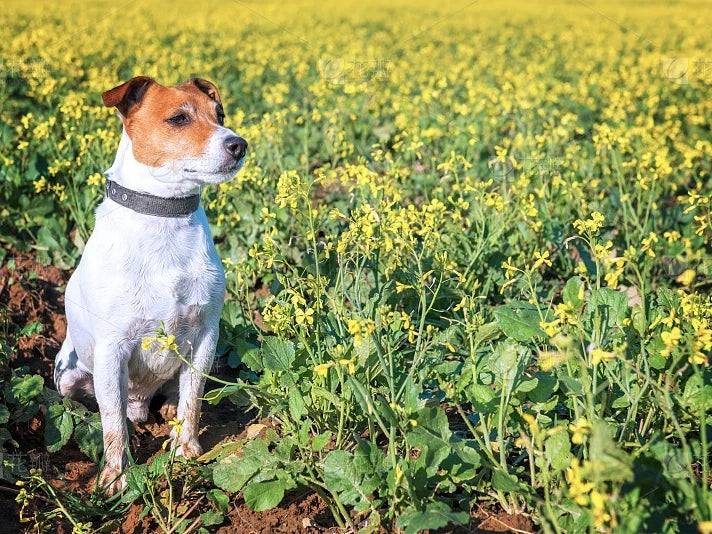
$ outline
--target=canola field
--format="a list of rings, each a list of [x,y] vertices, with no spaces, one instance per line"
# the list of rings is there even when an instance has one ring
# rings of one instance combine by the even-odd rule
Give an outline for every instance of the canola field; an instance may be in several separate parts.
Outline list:
[[[712,251],[712,49],[706,25],[711,6],[700,2],[522,1],[275,2],[31,2],[5,0],[0,17],[0,242],[6,262],[14,251],[33,251],[39,262],[70,270],[77,264],[103,194],[103,173],[111,164],[122,131],[114,110],[103,107],[100,93],[140,74],[169,85],[197,76],[216,83],[226,109],[226,125],[250,142],[246,166],[231,182],[204,190],[202,199],[228,278],[218,357],[230,372],[209,385],[205,410],[231,401],[269,420],[267,431],[223,444],[195,461],[183,461],[167,450],[150,464],[129,466],[129,490],[117,501],[94,495],[65,501],[38,470],[17,478],[23,524],[33,532],[62,521],[79,533],[121,523],[128,505],[140,501],[156,532],[216,531],[241,500],[257,512],[279,507],[285,496],[305,488],[318,494],[340,532],[476,531],[471,518],[481,508],[525,518],[530,532],[712,532],[711,448]],[[0,449],[11,453],[17,405],[45,404],[50,452],[92,441],[77,407],[29,388],[32,376],[11,368],[13,335],[5,330],[2,353],[4,392],[0,394]],[[170,347],[170,332],[156,332],[156,343]]]

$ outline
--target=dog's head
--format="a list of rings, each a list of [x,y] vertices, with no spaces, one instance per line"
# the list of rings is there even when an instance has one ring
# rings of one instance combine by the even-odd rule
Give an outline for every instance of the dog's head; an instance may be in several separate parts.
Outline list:
[[[150,78],[141,76],[132,79],[102,94],[105,106],[117,108],[131,143],[134,159],[151,169],[151,176],[162,182],[221,183],[231,179],[243,165],[247,149],[247,142],[223,125],[225,116],[218,91],[214,84],[206,80],[194,78],[176,87],[164,87]]]

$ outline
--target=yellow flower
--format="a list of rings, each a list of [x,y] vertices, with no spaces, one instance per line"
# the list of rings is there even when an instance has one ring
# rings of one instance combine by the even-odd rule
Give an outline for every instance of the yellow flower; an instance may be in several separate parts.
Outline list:
[[[553,337],[557,332],[557,328],[559,323],[557,319],[551,322],[541,321],[539,325],[545,332],[549,337]]]
[[[508,259],[502,263],[502,267],[505,271],[505,278],[510,279],[519,271],[516,267],[512,265],[512,258],[508,256]]]
[[[532,267],[532,271],[536,270],[542,265],[551,266],[552,264],[549,258],[550,254],[548,250],[546,250],[542,253],[535,251],[534,254],[535,262]]]
[[[152,344],[156,341],[156,337],[150,337],[146,336],[142,340],[141,346],[142,350],[149,350]]]
[[[347,326],[348,332],[354,337],[354,346],[360,346],[364,341],[368,337],[375,332],[375,325],[373,321],[356,319],[349,319],[347,322]]]
[[[182,425],[183,423],[183,419],[179,419],[175,417],[167,423],[171,426],[177,435],[181,434],[183,429]]]
[[[40,193],[46,189],[49,189],[49,184],[48,186],[47,179],[43,176],[41,176],[33,182],[34,187],[36,193]]]
[[[590,434],[592,428],[590,424],[585,417],[580,417],[577,421],[573,423],[568,425],[568,429],[572,434],[571,442],[575,444],[583,444],[586,436]]]
[[[650,232],[648,237],[641,240],[642,245],[640,252],[647,252],[648,256],[655,257],[656,255],[652,248],[654,243],[658,243],[658,237],[654,232]]]
[[[675,278],[676,281],[684,286],[690,286],[696,277],[696,271],[692,269],[688,269]]]
[[[160,336],[157,340],[161,343],[159,351],[166,351],[168,350],[173,351],[177,351],[178,348],[175,342],[175,335],[171,334],[166,336]]]
[[[607,496],[595,490],[590,493],[590,499],[594,515],[594,524],[597,529],[602,528],[603,526],[611,521],[611,516],[606,510]]]
[[[568,483],[568,494],[579,506],[586,506],[588,503],[588,494],[592,491],[594,487],[593,483],[585,481],[584,474],[578,458],[574,458],[571,463],[570,467],[565,471],[565,477]]]
[[[313,324],[314,318],[313,319],[314,311],[312,308],[306,308],[306,310],[302,310],[301,308],[297,308],[295,312],[295,319],[298,324],[303,324],[305,323],[309,325]]]
[[[98,173],[95,173],[90,176],[89,176],[87,180],[87,184],[90,186],[95,186],[102,185],[105,181],[105,177]]]
[[[596,366],[602,361],[606,360],[610,360],[615,358],[615,354],[611,352],[605,351],[599,347],[597,347],[590,352],[591,360],[592,365]]]
[[[412,288],[412,286],[403,284],[400,282],[396,282],[395,286],[396,288],[396,293],[400,294],[401,293],[405,290],[411,288]]]
[[[678,346],[682,336],[680,328],[675,327],[668,331],[662,332],[661,339],[665,345],[665,348],[661,352],[661,356],[668,358],[674,349],[674,348]]]
[[[542,351],[539,354],[538,363],[540,370],[547,372],[566,362],[570,358],[570,354],[564,351]]]
[[[468,304],[468,300],[469,300],[467,296],[464,296],[458,304],[453,308],[453,312],[457,312],[465,308]]]
[[[318,364],[318,365],[314,367],[314,371],[317,376],[326,377],[328,374],[328,370],[334,365],[332,361],[331,363],[326,363]]]
[[[356,360],[357,359],[354,358],[350,359],[341,359],[339,360],[339,364],[346,367],[349,373],[352,374],[355,372],[355,364]]]
[[[531,432],[532,436],[537,436],[539,433],[539,426],[537,422],[536,417],[531,414],[527,413],[522,413],[522,417],[527,423]]]
[[[605,217],[598,211],[594,211],[589,219],[585,220],[578,219],[573,223],[573,227],[581,233],[593,234],[599,231],[605,221]]]
[[[403,477],[403,471],[400,465],[396,465],[395,476],[395,481],[398,485]]]

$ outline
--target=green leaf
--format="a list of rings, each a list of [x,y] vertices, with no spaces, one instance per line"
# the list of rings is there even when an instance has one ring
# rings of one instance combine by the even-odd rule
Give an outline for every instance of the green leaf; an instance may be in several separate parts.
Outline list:
[[[593,292],[590,304],[592,312],[597,311],[602,320],[602,324],[610,328],[614,326],[620,326],[626,317],[628,310],[627,297],[624,293],[613,290],[609,288],[601,288]]]
[[[560,471],[569,467],[571,460],[570,447],[571,449],[570,439],[567,431],[565,429],[554,433],[547,438],[545,442],[545,450],[546,456],[552,468],[558,471]]]
[[[57,452],[67,443],[72,434],[74,427],[73,416],[68,412],[63,404],[50,405],[48,409],[45,425],[45,441],[48,452]]]
[[[245,485],[259,470],[262,464],[259,458],[253,457],[238,458],[236,455],[231,455],[218,462],[213,469],[213,482],[220,488],[228,492],[237,492],[243,489]]]
[[[4,404],[0,404],[0,424],[6,424],[9,420],[10,416],[10,412]]]
[[[538,381],[536,388],[528,392],[527,395],[529,399],[536,403],[543,403],[549,401],[554,394],[554,393],[558,388],[558,382],[556,376],[552,373],[548,372],[538,371],[535,375]]]
[[[645,331],[647,327],[646,315],[644,309],[639,303],[633,306],[631,314],[632,322],[635,329],[642,338],[645,334]]]
[[[220,525],[224,520],[223,514],[216,512],[212,510],[209,510],[199,515],[204,526],[211,526]]]
[[[238,440],[232,440],[220,443],[210,450],[205,453],[197,459],[201,462],[210,462],[219,458],[226,457],[231,454],[235,454],[242,451],[246,441],[243,438]]]
[[[376,412],[376,409],[370,394],[363,384],[351,375],[348,375],[347,380],[357,401],[366,414],[370,416]]]
[[[518,490],[518,483],[516,477],[500,470],[496,470],[494,474],[492,480],[492,484],[495,489],[499,491],[508,492],[512,492]]]
[[[584,301],[584,293],[585,283],[577,276],[576,276],[569,279],[566,283],[564,288],[562,297],[564,302],[573,308],[578,309]]]
[[[367,440],[361,439],[357,437],[358,446],[354,453],[354,465],[358,473],[366,476],[381,472],[382,467],[386,457],[384,452],[376,445]]]
[[[342,403],[341,399],[333,393],[319,386],[313,385],[311,387],[311,392],[317,397],[322,398],[332,403],[335,407],[340,407]]]
[[[497,344],[494,351],[490,354],[488,364],[489,369],[493,372],[498,382],[502,383],[508,395],[512,391],[515,381],[521,376],[520,372],[525,366],[530,354],[527,347],[508,339],[502,341]]]
[[[289,388],[288,399],[289,411],[292,418],[296,421],[300,420],[304,416],[308,413],[306,405],[300,391],[297,387]]]
[[[214,389],[206,393],[204,397],[210,404],[216,404],[224,398],[228,397],[241,391],[243,389],[237,384],[228,386],[226,385],[220,388]]]
[[[228,511],[229,498],[222,490],[214,488],[208,491],[206,495],[209,500],[214,503],[219,512],[224,515],[227,515]]]
[[[32,401],[42,393],[44,384],[44,380],[42,376],[38,374],[33,375],[28,375],[24,377],[13,377],[11,381],[12,395],[22,403],[27,404]]]
[[[605,421],[595,421],[593,424],[592,434],[590,443],[589,454],[593,468],[598,476],[602,479],[613,481],[623,482],[633,479],[633,474],[631,467],[632,462],[628,455],[621,449],[617,445],[612,436],[614,430]]]
[[[496,321],[482,324],[477,330],[474,339],[474,343],[477,347],[482,344],[493,340],[499,337],[501,330],[499,326]]]
[[[694,412],[702,414],[712,408],[712,385],[704,383],[703,377],[699,374],[693,374],[687,381],[683,390],[682,397],[682,404]]]
[[[538,378],[534,377],[529,379],[523,380],[516,385],[515,391],[519,393],[527,393],[532,391],[537,388],[538,384]]]
[[[315,436],[312,441],[312,449],[314,452],[318,452],[324,449],[325,446],[329,443],[331,439],[332,433],[328,431],[322,433]]]
[[[648,363],[652,368],[657,370],[661,370],[665,368],[667,364],[667,359],[661,355],[659,349],[648,357]]]
[[[615,409],[624,408],[630,406],[630,401],[626,394],[622,394],[622,395],[618,397],[612,402],[611,407]]]
[[[419,510],[412,506],[406,509],[399,517],[396,524],[400,529],[404,530],[406,534],[415,534],[423,530],[434,530],[442,528],[451,523],[458,524],[465,524],[469,519],[469,515],[465,512],[453,512],[447,504],[440,501],[427,503],[424,510]]]
[[[281,371],[286,371],[290,369],[295,359],[295,349],[293,343],[281,340],[273,336],[269,336],[264,339],[261,350],[262,352],[262,361],[264,368],[274,372]]]
[[[251,370],[256,372],[260,372],[264,369],[261,352],[258,350],[246,352],[242,357],[242,362]]]
[[[43,332],[43,327],[42,323],[38,322],[34,322],[27,325],[21,329],[20,334],[22,336],[29,336]]]
[[[230,351],[230,354],[228,358],[228,365],[232,368],[237,368],[241,362],[246,360],[252,361],[256,358],[259,358],[259,348],[243,339],[237,339],[234,343],[234,350]]]
[[[255,511],[264,511],[275,507],[282,501],[286,489],[288,489],[288,482],[278,479],[276,480],[261,482],[256,482],[248,485],[243,492],[244,499],[249,508]]]
[[[126,503],[131,503],[147,491],[146,487],[149,479],[148,469],[146,465],[140,464],[132,464],[124,471],[124,475],[128,490],[122,495],[121,502]]]
[[[523,303],[519,305],[512,304],[498,307],[494,311],[495,318],[497,323],[503,332],[509,337],[519,341],[527,341],[536,336],[544,337],[546,333],[539,327],[540,318],[538,313],[535,308],[529,307]]]
[[[418,414],[416,419],[418,424],[415,428],[408,433],[407,438],[410,445],[414,447],[426,447],[431,451],[435,451],[441,448],[445,448],[450,449],[450,439],[452,435],[446,413],[442,408],[436,406],[424,409]]]
[[[328,454],[324,463],[324,478],[327,488],[332,491],[341,492],[352,488],[356,484],[360,484],[361,479],[357,473],[351,453],[341,450],[334,450]]]
[[[481,384],[471,384],[466,390],[467,399],[471,402],[474,409],[479,412],[484,413],[492,413],[497,407],[498,403],[495,397],[495,394],[491,387]]]
[[[74,439],[77,443],[81,451],[93,461],[97,463],[100,461],[103,450],[103,435],[100,414],[93,414],[85,421],[81,421],[77,422],[74,432]]]
[[[565,386],[565,392],[572,393],[576,395],[583,395],[583,388],[580,381],[574,378],[564,375],[562,370],[558,376],[559,381]]]
[[[420,404],[419,396],[422,389],[420,386],[416,386],[411,376],[406,381],[403,387],[405,392],[404,397],[404,407],[407,414],[412,414],[418,411]]]

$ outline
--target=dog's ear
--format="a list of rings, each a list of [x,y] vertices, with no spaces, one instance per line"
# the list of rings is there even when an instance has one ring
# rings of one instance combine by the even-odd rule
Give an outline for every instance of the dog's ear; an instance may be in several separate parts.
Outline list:
[[[141,76],[132,78],[132,79],[102,94],[102,99],[105,106],[110,107],[116,107],[122,116],[126,117],[131,109],[140,103],[146,92],[149,86],[155,82],[152,78]]]
[[[188,83],[196,86],[199,90],[207,95],[218,104],[221,104],[221,99],[217,87],[211,82],[207,80],[199,78],[192,78]]]

